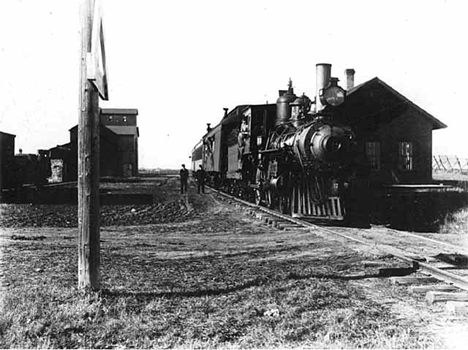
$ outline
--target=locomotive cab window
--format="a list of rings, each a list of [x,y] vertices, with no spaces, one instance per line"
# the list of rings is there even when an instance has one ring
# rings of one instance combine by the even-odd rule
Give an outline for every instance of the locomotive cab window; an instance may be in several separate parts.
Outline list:
[[[400,170],[413,170],[413,146],[412,142],[399,142],[399,147],[398,145],[399,152],[398,165]]]
[[[380,170],[380,143],[378,142],[366,142],[366,155],[369,163],[370,169],[371,170],[376,171]]]

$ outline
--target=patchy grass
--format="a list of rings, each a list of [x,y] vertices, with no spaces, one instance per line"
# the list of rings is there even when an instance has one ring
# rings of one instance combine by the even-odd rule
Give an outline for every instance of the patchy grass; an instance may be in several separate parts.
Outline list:
[[[142,209],[110,212],[120,224],[101,228],[101,268],[103,287],[99,293],[77,291],[77,229],[73,227],[35,227],[31,225],[13,225],[0,229],[0,348],[231,348],[440,348],[444,346],[437,335],[426,330],[431,321],[422,316],[404,317],[368,291],[382,291],[386,298],[407,302],[403,291],[379,275],[375,267],[366,267],[361,261],[368,258],[336,242],[328,242],[308,231],[275,231],[218,202],[214,205],[210,196],[189,194],[190,201],[195,209],[194,213],[174,220],[166,211],[161,215]],[[13,216],[30,217],[32,223],[39,223],[49,212],[36,213],[34,206],[25,211],[2,205],[5,223]],[[167,204],[179,203],[178,181],[169,181]],[[124,219],[133,215],[148,219],[146,226]],[[418,301],[413,301],[411,305],[419,314]],[[177,205],[173,211],[185,211]]]
[[[444,192],[429,192],[413,193],[409,195],[396,195],[391,199],[390,214],[391,217],[390,222],[392,227],[405,230],[410,230],[426,232],[439,232],[442,224],[455,213],[468,206],[468,192],[460,190]]]
[[[302,347],[325,348],[425,348],[442,346],[432,336],[410,321],[396,317],[388,307],[369,299],[361,288],[349,282],[354,279],[377,279],[375,271],[363,269],[360,255],[344,247],[328,246],[318,238],[312,239],[310,233],[275,234],[242,221],[231,222],[228,215],[218,214],[218,219],[196,220],[190,223],[128,228],[113,228],[102,233],[102,257],[103,289],[100,293],[84,293],[76,290],[76,246],[71,233],[59,236],[42,230],[35,233],[46,239],[11,240],[2,249],[3,262],[9,262],[1,283],[5,286],[0,315],[0,348],[112,348],[116,347],[147,348],[281,348]],[[312,249],[317,253],[305,256]]]
[[[464,172],[456,171],[449,171],[433,170],[433,179],[436,181],[468,181],[468,171],[465,170]]]
[[[468,233],[468,208],[466,205],[466,200],[460,203],[462,207],[455,210],[449,211],[445,216],[443,222],[440,226],[439,233],[452,234]],[[465,193],[465,198],[466,198],[468,180],[468,173],[440,171],[433,171],[433,176],[434,180],[445,181],[443,180],[455,182],[454,185],[463,188]],[[448,203],[444,206],[448,207],[452,203]]]
[[[37,286],[27,289],[18,290],[6,298],[3,312],[0,317],[1,347],[105,348],[112,347],[135,347],[140,348],[167,347],[211,348],[222,347],[245,348],[272,347],[298,347],[302,346],[344,348],[426,348],[431,345],[430,339],[420,333],[409,323],[403,323],[393,317],[390,312],[362,297],[358,290],[343,288],[343,284],[330,281],[304,280],[275,281],[267,285],[250,287],[236,292],[196,296],[180,294],[140,293],[130,293],[106,290],[99,294],[81,294],[73,288],[56,288],[52,286]]]
[[[439,232],[449,234],[458,234],[463,233],[468,235],[468,207],[458,211],[452,214],[446,216],[445,222],[441,227]]]

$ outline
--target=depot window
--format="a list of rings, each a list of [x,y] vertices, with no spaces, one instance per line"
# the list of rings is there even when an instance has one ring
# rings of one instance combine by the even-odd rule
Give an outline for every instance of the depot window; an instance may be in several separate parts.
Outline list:
[[[398,146],[399,154],[398,161],[399,161],[398,165],[400,170],[413,170],[413,146],[412,142],[399,142]]]
[[[380,170],[380,143],[378,142],[366,142],[366,155],[369,163],[370,169],[376,171]]]

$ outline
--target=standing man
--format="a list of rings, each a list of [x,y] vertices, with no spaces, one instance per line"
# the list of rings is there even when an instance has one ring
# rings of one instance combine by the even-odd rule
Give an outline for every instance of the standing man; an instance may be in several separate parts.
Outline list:
[[[197,194],[198,192],[199,194],[201,189],[202,193],[205,193],[205,188],[204,186],[206,177],[206,173],[202,166],[203,165],[199,165],[199,169],[200,168],[195,174],[198,186]]]
[[[187,169],[185,168],[185,164],[182,164],[182,168],[180,171],[180,182],[181,188],[180,186],[181,191],[181,194],[185,193],[183,192],[187,193],[187,184],[189,173]]]

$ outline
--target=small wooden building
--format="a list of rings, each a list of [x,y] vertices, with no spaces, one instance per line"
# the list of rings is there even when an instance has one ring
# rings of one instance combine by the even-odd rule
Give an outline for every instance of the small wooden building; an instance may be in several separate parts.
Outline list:
[[[111,130],[101,124],[99,132],[100,136],[100,153],[99,157],[100,161],[100,177],[104,177],[108,176],[119,177],[123,176],[122,166],[121,165],[121,155],[119,151],[119,144],[118,135]],[[70,180],[77,180],[78,158],[78,125],[69,130],[70,132],[70,152],[71,156],[69,160],[68,171],[70,175]]]
[[[14,155],[15,139],[15,135],[0,131],[0,190],[8,186],[9,178],[10,175],[8,171],[8,165],[13,161]]]
[[[365,155],[370,167],[370,180],[373,185],[408,184],[427,184],[432,182],[432,134],[433,130],[445,128],[446,125],[401,94],[380,79],[376,77],[360,85],[350,88],[347,93],[347,99],[343,106],[346,120],[353,128],[357,135],[359,153]]]
[[[50,182],[63,182],[68,181],[72,179],[76,180],[76,174],[74,178],[70,171],[70,167],[74,163],[71,160],[71,154],[70,143],[65,144],[56,146],[47,150],[47,156],[50,160],[51,173]],[[75,167],[74,169],[76,173],[76,164],[74,164]]]

